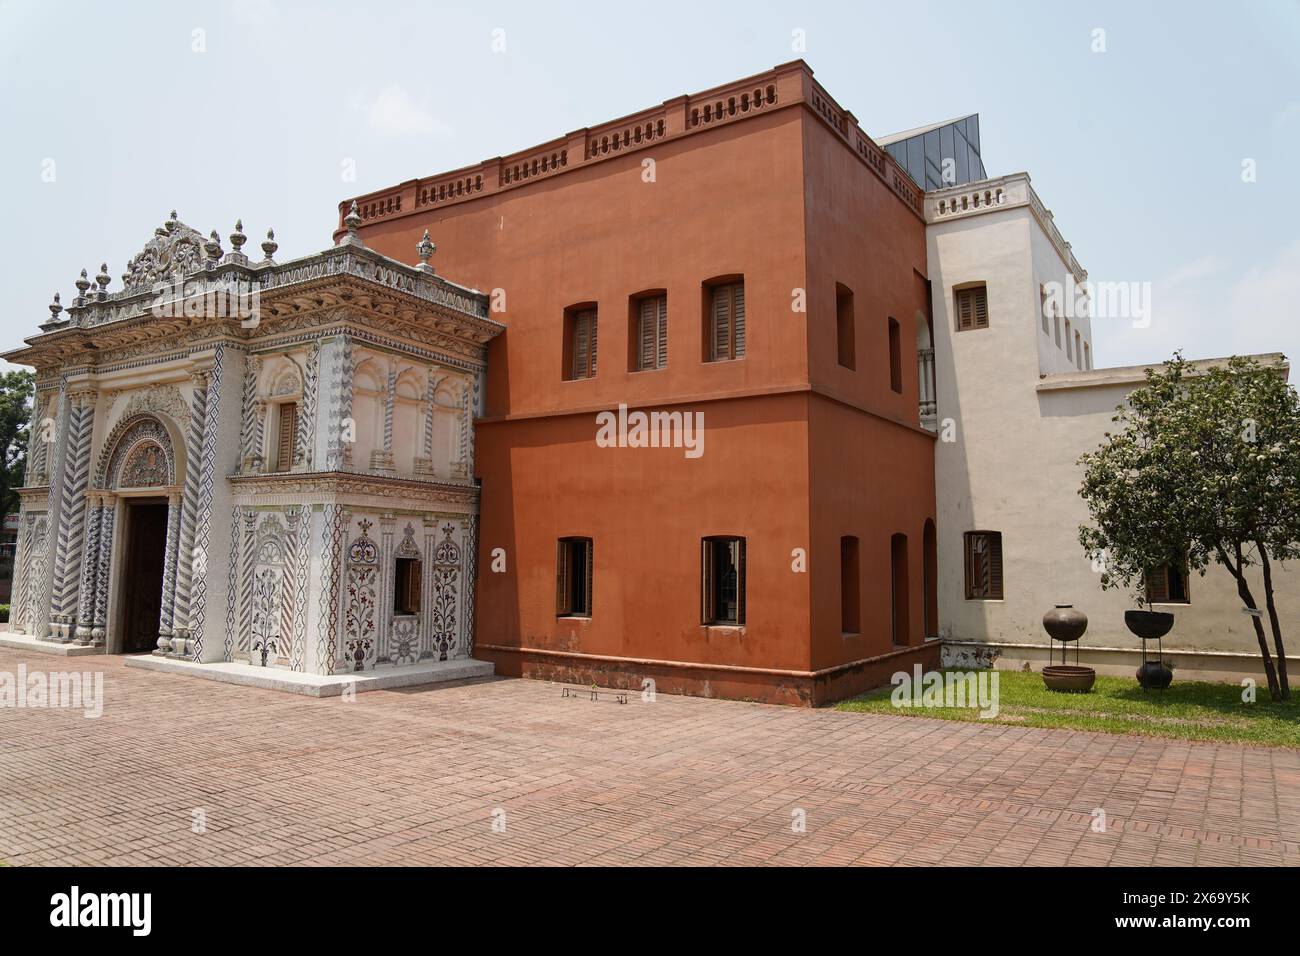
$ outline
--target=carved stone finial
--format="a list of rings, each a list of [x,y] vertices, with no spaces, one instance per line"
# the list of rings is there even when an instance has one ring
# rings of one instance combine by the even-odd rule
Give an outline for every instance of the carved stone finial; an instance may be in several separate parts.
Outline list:
[[[222,255],[222,251],[219,238],[217,231],[213,229],[210,234],[208,241],[204,245],[205,251],[209,260],[215,261],[220,259]]]
[[[343,220],[344,224],[350,232],[356,232],[363,221],[359,211],[357,201],[353,199],[348,213]]]
[[[94,278],[99,287],[99,293],[102,295],[106,294],[107,285],[111,282],[111,278],[107,271],[107,264],[102,262],[99,274]]]
[[[269,262],[273,260],[274,254],[278,248],[278,244],[274,240],[274,233],[273,229],[268,228],[266,240],[260,244],[264,254],[265,260]]]
[[[234,232],[229,237],[232,248],[232,252],[237,255],[242,254],[241,249],[247,238],[243,232],[242,219],[237,219]]]
[[[417,251],[422,264],[417,268],[430,273],[434,272],[433,268],[429,263],[429,259],[436,250],[436,246],[431,240],[428,229],[426,229],[421,240],[417,245]]]
[[[53,300],[48,307],[51,313],[51,321],[58,321],[59,315],[63,310],[61,302],[60,294],[56,291],[53,296]]]
[[[164,226],[165,230],[169,234],[174,231],[179,222],[177,211],[174,208],[170,213],[169,218],[165,221]]]
[[[88,271],[83,268],[75,284],[79,291],[80,297],[84,298],[86,291],[90,288],[91,283],[88,277]]]
[[[353,199],[348,214],[344,217],[343,222],[347,229],[347,233],[339,241],[339,245],[343,245],[359,247],[365,247],[358,230],[363,221],[357,202]]]

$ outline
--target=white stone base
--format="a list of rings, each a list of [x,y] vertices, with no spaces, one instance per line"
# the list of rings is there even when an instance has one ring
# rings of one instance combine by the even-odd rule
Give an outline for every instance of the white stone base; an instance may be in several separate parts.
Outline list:
[[[166,672],[244,686],[268,689],[314,697],[341,696],[350,685],[360,692],[487,677],[493,676],[495,666],[491,662],[469,659],[422,663],[406,666],[380,666],[373,670],[351,674],[326,676],[255,666],[244,663],[197,663],[142,654],[128,657],[124,666]]]
[[[0,632],[0,647],[29,651],[56,656],[72,657],[103,654],[105,648],[78,644],[67,644],[37,639],[29,635],[15,632]]]

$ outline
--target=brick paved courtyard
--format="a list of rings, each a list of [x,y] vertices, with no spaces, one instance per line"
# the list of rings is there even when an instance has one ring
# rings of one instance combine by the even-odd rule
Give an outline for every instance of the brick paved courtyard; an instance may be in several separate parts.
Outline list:
[[[361,694],[354,702],[312,699],[124,668],[122,657],[59,659],[0,649],[0,671],[103,669],[106,701],[102,719],[85,719],[79,711],[0,709],[0,859],[12,865],[69,864],[1067,864],[1300,864],[1300,752],[767,706],[660,695],[653,704],[562,697],[559,686],[515,679]],[[1107,833],[1091,831],[1095,808],[1107,812]],[[191,832],[196,809],[206,817],[206,833]],[[504,811],[505,832],[493,832],[495,811]],[[791,829],[798,809],[807,821],[805,833]]]

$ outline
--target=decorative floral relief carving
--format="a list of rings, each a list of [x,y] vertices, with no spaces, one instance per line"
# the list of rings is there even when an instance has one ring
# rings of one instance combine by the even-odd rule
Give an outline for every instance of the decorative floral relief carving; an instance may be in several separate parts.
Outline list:
[[[160,446],[151,441],[145,441],[135,445],[131,450],[122,467],[118,485],[127,488],[164,486],[169,483],[166,454]]]
[[[150,290],[157,282],[169,282],[196,270],[202,265],[204,237],[194,229],[177,221],[174,217],[158,230],[142,251],[132,258],[123,277],[124,282],[123,291],[130,293]]]
[[[458,650],[459,624],[458,615],[461,562],[461,552],[459,546],[451,539],[455,529],[450,523],[442,528],[443,540],[439,543],[435,552],[433,621],[433,643],[439,654],[439,660],[446,660]]]
[[[363,519],[358,523],[361,533],[349,546],[344,615],[344,650],[348,668],[354,671],[363,671],[374,667],[376,654],[378,550],[373,540],[367,534],[373,522]]]

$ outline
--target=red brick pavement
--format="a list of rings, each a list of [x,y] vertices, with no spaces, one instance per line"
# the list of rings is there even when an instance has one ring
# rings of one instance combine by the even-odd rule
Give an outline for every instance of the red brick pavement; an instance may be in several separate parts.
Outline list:
[[[0,669],[103,670],[106,701],[101,719],[85,719],[79,711],[0,709],[0,859],[12,865],[69,864],[1010,864],[1299,864],[1300,858],[1300,752],[659,696],[654,703],[563,698],[559,686],[519,679],[364,693],[354,701],[318,700],[124,668],[122,658],[58,659],[0,649]],[[1091,830],[1096,808],[1106,811],[1106,833]],[[195,810],[203,813],[207,829],[193,833]],[[806,830],[791,827],[801,809]]]

